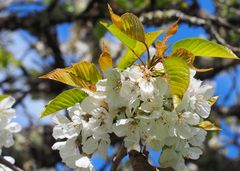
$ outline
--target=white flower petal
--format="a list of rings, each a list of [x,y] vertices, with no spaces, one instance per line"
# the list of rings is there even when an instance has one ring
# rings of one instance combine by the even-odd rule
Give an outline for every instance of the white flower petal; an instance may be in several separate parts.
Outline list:
[[[8,124],[6,128],[7,129],[12,133],[16,133],[20,132],[21,128],[21,127],[18,123],[14,122],[13,122],[9,124]]]
[[[6,98],[1,101],[0,102],[0,109],[6,109],[11,108],[14,103],[15,103],[15,99],[11,97],[8,97]]]
[[[124,125],[128,124],[134,120],[131,119],[121,119],[117,121],[116,126]]]
[[[199,158],[202,153],[202,150],[200,148],[196,147],[190,147],[184,150],[186,150],[186,151],[184,156],[191,159],[195,160]]]
[[[198,89],[197,93],[203,95],[205,100],[207,100],[211,98],[214,94],[214,90],[212,85],[206,84],[208,85],[203,85]]]
[[[64,142],[56,142],[52,147],[53,150],[58,150],[64,146],[66,145],[66,141],[62,141]]]
[[[83,144],[82,148],[83,152],[87,154],[91,154],[95,152],[98,147],[98,141],[94,139],[91,137],[89,138],[88,138],[86,142]]]
[[[54,115],[53,118],[54,123],[59,124],[65,124],[70,122],[70,121],[65,115],[57,114],[58,115]]]
[[[177,133],[180,137],[182,139],[188,139],[192,137],[193,137],[193,132],[191,127],[187,124],[182,124],[178,126],[177,129]]]
[[[201,117],[205,119],[208,118],[211,110],[211,106],[209,105],[207,101],[203,100],[197,100],[196,105],[196,113],[201,116]]]
[[[15,159],[10,156],[4,156],[4,159],[11,163],[12,164],[16,163],[15,162]]]
[[[186,121],[188,124],[192,125],[196,125],[200,122],[200,118],[198,114],[189,112],[184,112],[182,116]]]
[[[136,66],[134,66],[129,70],[128,74],[128,78],[129,77],[131,81],[135,82],[139,82],[137,81],[142,77],[143,73],[142,75],[142,69],[141,71],[140,67]]]
[[[139,84],[139,86],[141,90],[141,96],[143,99],[144,100],[145,100],[152,97],[154,89],[153,83],[152,82],[145,79],[140,79]]]
[[[91,166],[91,162],[89,158],[86,156],[84,156],[82,157],[75,162],[76,166],[82,168],[89,168]]]
[[[161,154],[159,162],[160,162],[160,166],[163,168],[172,167],[170,168],[175,168],[177,165],[180,158],[180,156],[177,152],[172,149],[168,149],[170,148],[163,150]]]
[[[197,128],[196,131],[197,131],[196,135],[193,136],[189,141],[189,143],[193,145],[194,146],[199,146],[199,147],[203,145],[203,141],[205,140],[207,133],[206,131],[200,128]]]
[[[109,147],[110,144],[109,143],[105,141],[101,141],[99,144],[98,149],[98,154],[104,159],[108,158],[107,157],[107,151]]]

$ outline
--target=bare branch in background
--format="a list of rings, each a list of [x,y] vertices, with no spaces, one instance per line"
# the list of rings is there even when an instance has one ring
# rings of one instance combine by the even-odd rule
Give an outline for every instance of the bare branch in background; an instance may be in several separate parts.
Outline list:
[[[3,157],[0,155],[0,163],[13,170],[14,171],[23,171],[23,170],[13,164],[8,161]]]

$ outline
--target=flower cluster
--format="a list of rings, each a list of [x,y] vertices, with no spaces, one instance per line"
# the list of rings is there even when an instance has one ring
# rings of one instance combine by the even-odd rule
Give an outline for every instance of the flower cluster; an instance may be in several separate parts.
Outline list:
[[[119,137],[123,137],[124,145],[128,150],[136,149],[140,151],[143,146],[157,151],[161,151],[159,161],[161,168],[170,167],[180,171],[185,169],[184,158],[194,159],[198,159],[202,152],[201,148],[206,135],[206,131],[197,125],[209,116],[211,107],[208,101],[213,96],[213,87],[210,85],[204,85],[202,81],[194,79],[195,71],[191,70],[190,82],[189,86],[180,103],[174,107],[173,98],[170,91],[170,88],[164,75],[164,70],[162,63],[158,63],[154,68],[150,70],[140,65],[135,65],[123,71],[113,68],[108,69],[105,74],[105,79],[98,81],[95,92],[87,92],[89,96],[84,99],[81,104],[77,104],[73,107],[69,108],[69,118],[62,115],[56,115],[54,118],[56,125],[53,130],[53,138],[63,140],[53,144],[53,149],[58,149],[63,160],[70,167],[81,170],[95,170],[90,161],[91,156],[96,152],[105,159],[107,150],[110,145],[110,134],[113,133]]]
[[[15,116],[15,110],[11,108],[15,101],[15,99],[11,97],[8,97],[0,101],[0,156],[2,152],[2,148],[5,147],[7,148],[13,145],[14,144],[13,135],[13,134],[18,132],[21,130],[21,126],[17,123],[16,122],[12,122],[12,118],[16,117]],[[14,159],[8,156],[3,157],[10,162],[13,163],[14,163]],[[0,171],[2,167],[3,170],[7,170],[9,169],[2,165],[0,165]]]

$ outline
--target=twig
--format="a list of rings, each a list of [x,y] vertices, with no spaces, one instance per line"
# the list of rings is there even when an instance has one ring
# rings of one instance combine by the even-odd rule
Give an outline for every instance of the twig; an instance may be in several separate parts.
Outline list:
[[[22,102],[22,100],[31,92],[29,90],[27,91],[22,92],[22,96],[17,99],[16,100],[16,101],[13,106],[14,107],[18,105],[18,104]]]
[[[165,20],[167,19],[168,21],[173,20],[175,20],[179,18],[183,21],[189,23],[202,26],[208,23],[207,22],[205,19],[198,17],[188,15],[179,10],[173,9],[169,9],[171,10],[163,10],[165,11],[159,10],[153,11],[145,13],[142,14],[140,18],[141,21],[146,24],[150,22],[150,23],[154,22],[155,23],[161,23],[161,24],[163,23],[158,21],[162,20],[160,21]]]
[[[133,49],[130,49],[137,58],[138,59],[139,59],[143,66],[144,65],[145,65],[143,61],[140,57],[140,55],[139,57]],[[134,60],[133,64],[135,62]]]
[[[229,44],[225,41],[223,37],[222,38],[220,34],[219,34],[217,29],[212,25],[211,25],[210,29],[213,35],[217,41],[230,49],[235,52],[240,52],[240,48],[238,47],[233,46]]]
[[[240,48],[236,47],[233,46],[227,43],[220,35],[216,29],[216,27],[221,26],[227,28],[225,29],[230,29],[236,32],[236,33],[240,33],[240,29],[237,28],[224,19],[220,17],[209,16],[205,14],[205,16],[198,14],[200,15],[195,16],[189,15],[179,10],[173,9],[169,9],[171,10],[163,10],[165,11],[159,10],[153,11],[141,14],[140,20],[144,23],[153,23],[153,21],[155,25],[157,25],[161,22],[161,25],[163,20],[167,20],[169,22],[170,20],[174,20],[179,18],[184,22],[191,24],[200,26],[204,26],[216,39],[218,42],[229,48],[233,51],[238,52],[240,51]]]
[[[206,25],[209,26],[212,24],[214,24],[217,26],[222,26],[228,29],[231,29],[238,33],[240,33],[240,29],[231,24],[226,20],[225,19],[220,17],[221,16],[216,17],[214,16],[210,16],[207,14],[206,13],[202,14],[200,13],[195,16],[191,15],[189,15],[186,13],[176,9],[171,9],[167,10],[157,10],[145,13],[142,14],[140,18],[144,23],[146,22],[153,21],[153,19],[162,20],[174,20],[179,18],[183,21],[188,23],[191,24],[202,26]]]
[[[149,164],[147,156],[146,156],[142,153],[139,152],[135,150],[131,150],[129,153],[129,156],[130,162],[134,171],[175,171],[171,168],[159,168],[155,167],[150,164]]]
[[[59,0],[53,0],[49,5],[46,10],[51,13],[53,10],[57,5]]]
[[[121,161],[127,154],[127,150],[122,144],[122,146],[119,150],[115,157],[113,158],[112,165],[110,171],[116,171]]]
[[[149,65],[151,58],[148,46],[145,42],[144,45],[145,45],[147,52],[148,56],[147,65]]]
[[[196,78],[201,80],[210,79],[214,78],[216,75],[223,71],[226,71],[233,68],[237,66],[239,64],[234,60],[232,61],[231,61],[226,64],[224,62],[220,65],[215,65],[217,66],[213,68],[215,69],[206,73],[198,73],[196,74]]]
[[[148,160],[146,156],[145,156],[141,153],[135,150],[131,150],[129,153],[129,156],[130,162],[134,171],[160,171],[160,170],[153,166],[148,163]]]
[[[23,171],[23,170],[11,163],[5,159],[1,156],[0,157],[0,163],[6,166],[14,171]]]

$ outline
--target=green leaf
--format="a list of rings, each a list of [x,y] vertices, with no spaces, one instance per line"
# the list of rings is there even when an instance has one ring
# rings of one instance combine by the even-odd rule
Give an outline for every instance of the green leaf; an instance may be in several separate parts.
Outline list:
[[[72,65],[71,67],[66,69],[67,72],[70,73],[71,73],[77,77],[78,77],[83,80],[87,81],[93,84],[97,83],[99,79],[100,80],[102,78],[100,73],[96,67],[95,64],[88,62],[84,61]]]
[[[65,69],[59,68],[57,69],[56,69],[52,71],[45,75],[38,77],[40,78],[49,79],[61,82],[65,84],[78,87],[80,84],[76,81],[77,79],[78,78],[74,79],[76,77],[74,76],[73,75],[66,72]]]
[[[66,84],[77,87],[86,88],[90,90],[95,90],[95,83],[97,83],[97,81],[101,79],[101,77],[100,72],[99,72],[94,64],[89,62],[78,62],[80,63],[73,64],[71,67],[67,68],[60,68],[56,69],[49,73],[38,78],[43,78],[50,79],[61,82],[65,84]]]
[[[138,17],[131,13],[124,13],[121,17],[114,13],[112,9],[108,3],[108,7],[111,19],[113,23],[120,31],[124,33],[132,39],[139,41],[145,44],[145,35],[144,28],[142,24],[138,18]]]
[[[96,23],[96,24],[93,29],[93,32],[94,36],[98,39],[96,40],[100,40],[103,36],[104,38],[105,32],[106,34],[106,29],[103,27],[102,26],[100,23]]]
[[[41,114],[40,118],[42,118],[58,111],[73,106],[77,103],[81,103],[83,99],[87,97],[88,95],[88,94],[81,90],[77,88],[73,88],[75,89],[72,89],[64,91],[52,100],[46,105],[44,110]]]
[[[194,54],[187,50],[183,48],[179,48],[175,50],[169,55],[171,56],[175,56],[181,58],[182,58],[190,65],[192,65],[195,59],[195,58]]]
[[[213,68],[200,69],[195,67],[194,65],[193,67],[193,65],[195,58],[194,54],[187,50],[183,48],[180,48],[176,49],[176,50],[172,52],[171,56],[178,56],[179,58],[183,58],[190,66],[190,68],[198,72],[206,72],[212,70]]]
[[[137,42],[135,47],[131,50],[129,49],[125,54],[120,60],[117,67],[121,70],[123,70],[132,65],[146,50],[146,48],[144,44],[140,42]],[[164,30],[158,30],[156,31],[147,33],[145,36],[146,38],[146,44],[149,46],[158,38],[163,31]]]
[[[123,25],[122,24],[123,29],[120,31],[122,31],[126,34],[131,38],[139,41],[145,43],[145,35],[144,28],[142,24],[138,18],[138,17],[131,13],[126,13],[121,16]]]
[[[125,34],[126,33],[121,32],[121,30],[116,27],[117,26],[113,24],[109,24],[104,22],[100,22],[100,24],[101,24],[115,36],[124,44],[130,49],[134,49],[134,48],[136,45],[137,41],[131,38]]]
[[[185,58],[183,58],[176,56],[169,56],[164,62],[164,67],[168,81],[170,86],[171,92],[173,96],[174,107],[176,107],[182,98],[186,91],[189,85],[190,79],[190,66]]]
[[[0,95],[0,101],[4,100],[6,98],[10,96],[8,95]]]
[[[191,52],[196,56],[213,57],[228,58],[239,59],[231,50],[223,46],[205,39],[199,38],[186,38],[188,39],[184,39],[177,42],[173,45],[173,50],[175,50],[179,48],[183,48]]]

